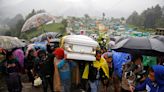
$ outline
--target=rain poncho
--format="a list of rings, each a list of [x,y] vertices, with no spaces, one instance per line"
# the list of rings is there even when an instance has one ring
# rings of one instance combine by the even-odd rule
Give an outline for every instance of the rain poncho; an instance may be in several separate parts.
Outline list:
[[[100,60],[101,61],[93,61],[93,66],[99,70],[101,67],[102,69],[105,74],[105,77],[106,75],[108,79],[109,77],[109,70],[108,65],[104,58],[102,56]],[[88,63],[85,67],[82,77],[84,79],[88,79],[89,71],[89,65]],[[95,72],[96,72],[96,71],[95,70]]]
[[[153,69],[155,73],[155,78],[157,82],[159,85],[163,85],[163,89],[164,87],[164,66],[160,65],[155,65],[154,64]],[[163,90],[163,92],[164,92],[164,91]]]
[[[46,46],[47,42],[35,42],[34,45],[35,49],[37,49],[46,50]]]
[[[131,55],[126,53],[118,52],[113,51],[113,58],[112,56],[113,60],[114,70],[115,74],[117,74],[121,79],[122,73],[122,65],[126,63],[127,62],[131,61]]]
[[[144,82],[143,84],[142,82],[142,84],[135,87],[136,92],[137,91],[140,91],[146,89],[147,91],[148,92],[164,92],[164,66],[160,65],[155,65],[151,67],[153,68],[155,75],[155,82],[152,82],[148,77]]]
[[[13,53],[16,58],[17,58],[19,63],[22,68],[24,67],[24,56],[25,58],[24,53],[21,49],[18,49],[13,52]]]

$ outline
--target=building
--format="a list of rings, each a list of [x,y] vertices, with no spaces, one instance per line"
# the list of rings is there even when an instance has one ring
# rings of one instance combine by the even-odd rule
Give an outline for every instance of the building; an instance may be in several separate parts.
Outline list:
[[[156,35],[164,35],[164,28],[156,28],[155,36]]]
[[[59,16],[60,17],[55,17],[55,23],[61,23],[63,21],[63,17]]]

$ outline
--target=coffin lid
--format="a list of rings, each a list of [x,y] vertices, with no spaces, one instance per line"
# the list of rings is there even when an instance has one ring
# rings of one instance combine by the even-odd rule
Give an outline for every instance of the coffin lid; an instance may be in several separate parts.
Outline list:
[[[99,42],[97,42],[91,38],[87,36],[83,35],[67,35],[69,36],[65,36],[64,41],[65,43],[72,44],[83,45],[87,46],[98,47],[99,46],[98,43]]]

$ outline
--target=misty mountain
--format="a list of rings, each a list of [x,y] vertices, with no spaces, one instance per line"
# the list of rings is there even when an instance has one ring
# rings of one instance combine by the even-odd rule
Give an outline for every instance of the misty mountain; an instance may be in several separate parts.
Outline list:
[[[7,24],[10,28],[14,28],[19,21],[24,20],[23,16],[21,14],[17,14],[14,18],[8,19],[10,18],[7,18],[3,20],[3,24]]]

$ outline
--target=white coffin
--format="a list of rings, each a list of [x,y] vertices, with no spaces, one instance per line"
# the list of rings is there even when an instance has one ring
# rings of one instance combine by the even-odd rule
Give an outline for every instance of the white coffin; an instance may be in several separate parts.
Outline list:
[[[71,35],[63,37],[63,46],[62,46],[67,54],[67,59],[83,60],[88,61],[92,61],[96,60],[95,56],[96,52],[96,48],[99,46],[98,43],[91,38],[84,35]]]
[[[96,59],[94,55],[89,54],[85,54],[77,53],[67,52],[67,59],[81,60],[88,61],[95,61]],[[66,51],[65,50],[65,52],[66,52]]]

